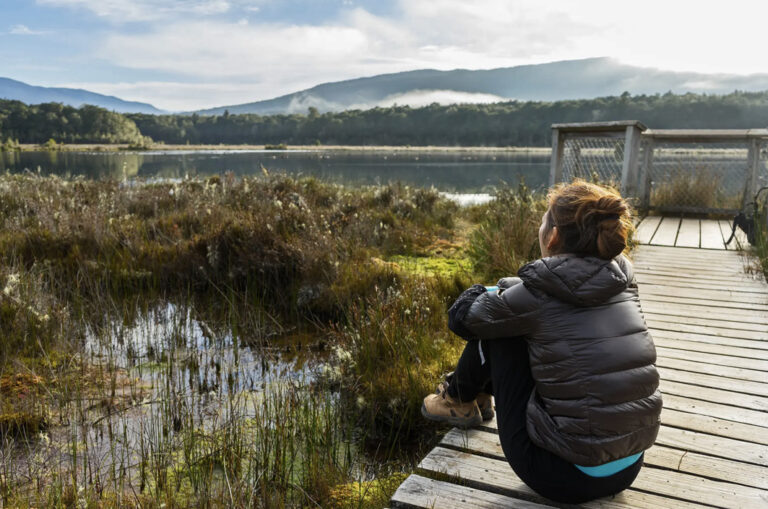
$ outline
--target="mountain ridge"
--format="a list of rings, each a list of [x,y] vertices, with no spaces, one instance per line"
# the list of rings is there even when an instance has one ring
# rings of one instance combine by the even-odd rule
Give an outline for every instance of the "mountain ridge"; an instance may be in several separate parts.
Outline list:
[[[83,89],[59,87],[45,87],[33,85],[9,78],[0,77],[0,99],[18,100],[27,104],[37,104],[55,102],[77,107],[87,104],[101,107],[121,113],[139,113],[160,114],[165,113],[151,104],[133,101],[127,101],[114,96],[100,94]]]
[[[189,113],[205,115],[251,113],[264,114],[305,113],[310,106],[322,112],[360,109],[397,104],[410,104],[415,92],[420,91],[424,99],[420,105],[428,104],[429,94],[423,92],[442,92],[445,97],[453,93],[461,100],[453,102],[485,102],[517,100],[524,101],[550,101],[593,98],[620,94],[627,91],[633,94],[651,94],[671,91],[678,94],[687,92],[721,94],[736,90],[755,91],[768,89],[768,74],[739,75],[720,73],[707,74],[703,73],[669,71],[623,64],[609,56],[482,70],[457,69],[446,71],[427,69],[385,74],[319,84],[310,88],[270,99],[198,110]]]

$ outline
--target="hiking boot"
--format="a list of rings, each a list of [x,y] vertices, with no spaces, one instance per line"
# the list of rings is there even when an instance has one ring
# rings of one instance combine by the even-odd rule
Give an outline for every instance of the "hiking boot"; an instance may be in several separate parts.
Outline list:
[[[479,393],[476,399],[476,402],[479,408],[483,421],[487,421],[493,419],[495,414],[493,407],[491,395],[484,393]]]
[[[457,399],[452,398],[447,392],[448,382],[442,382],[438,387],[436,393],[427,396],[424,400],[421,410],[425,418],[463,428],[467,428],[481,424],[483,419],[476,401],[466,402],[462,402]]]

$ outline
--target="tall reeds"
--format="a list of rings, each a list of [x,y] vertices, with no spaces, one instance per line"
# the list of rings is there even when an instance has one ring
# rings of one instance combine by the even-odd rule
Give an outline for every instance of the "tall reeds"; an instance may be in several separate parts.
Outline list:
[[[504,190],[486,207],[463,211],[431,190],[392,185],[352,189],[308,179],[273,176],[237,179],[231,176],[172,182],[119,182],[3,174],[0,178],[0,349],[0,502],[6,506],[101,507],[382,507],[420,449],[434,441],[434,428],[419,416],[421,399],[454,364],[463,344],[445,329],[445,309],[473,279],[467,269],[475,262],[481,281],[513,272],[516,264],[536,255],[531,245],[541,205],[524,190]],[[481,223],[470,247],[462,240],[475,221]]]

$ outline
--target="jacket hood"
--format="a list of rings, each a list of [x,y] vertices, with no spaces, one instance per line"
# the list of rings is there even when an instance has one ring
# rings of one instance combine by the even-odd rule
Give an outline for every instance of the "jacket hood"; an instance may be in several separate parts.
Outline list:
[[[622,255],[610,260],[588,256],[584,257],[570,254],[561,254],[550,257],[539,259],[522,267],[518,273],[526,287],[544,292],[559,300],[582,306],[591,306],[599,304],[622,292],[629,286],[633,279],[631,263]]]

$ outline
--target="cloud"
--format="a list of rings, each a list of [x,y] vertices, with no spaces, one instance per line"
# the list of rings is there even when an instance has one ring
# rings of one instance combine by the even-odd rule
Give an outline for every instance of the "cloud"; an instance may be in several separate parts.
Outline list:
[[[225,13],[229,11],[232,5],[230,0],[37,0],[38,4],[59,7],[75,8],[88,10],[99,16],[116,22],[137,21],[153,21],[180,15],[206,16]]]
[[[459,68],[484,69],[608,55],[630,64],[671,69],[741,73],[761,71],[762,62],[743,48],[762,47],[762,21],[768,17],[768,4],[755,4],[746,0],[731,0],[729,11],[703,9],[694,0],[647,0],[642,10],[628,4],[586,0],[575,3],[571,0],[477,0],[397,0],[388,15],[377,15],[355,3],[337,2],[338,12],[320,23],[292,23],[293,15],[285,13],[283,22],[265,22],[257,16],[242,18],[248,9],[256,12],[267,0],[40,0],[43,4],[86,9],[110,20],[147,20],[141,30],[114,29],[92,45],[95,57],[123,68],[174,76],[173,80],[202,83],[183,91],[192,95],[183,109],[255,101],[301,90],[320,83],[425,68],[445,70]],[[151,81],[141,87],[142,100],[175,109],[185,98],[167,94],[168,86],[157,84],[156,96],[152,98]],[[211,82],[216,81],[235,87],[218,92]],[[295,11],[313,0],[296,0],[290,4]],[[232,101],[242,91],[248,95],[242,100]]]
[[[27,25],[20,24],[12,26],[8,33],[14,35],[42,35],[46,33],[46,31],[34,30],[30,29]]]
[[[396,94],[388,96],[375,104],[374,106],[379,106],[386,107],[396,105],[408,105],[414,107],[420,107],[429,105],[433,103],[444,104],[475,103],[491,103],[509,101],[510,99],[492,94],[474,93],[451,90],[413,90],[402,94]]]

